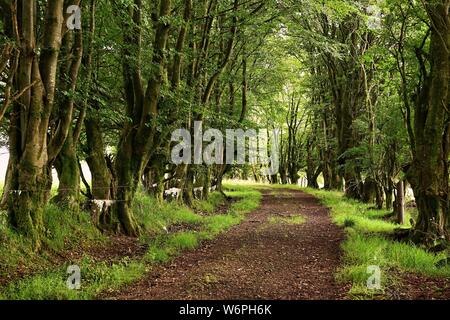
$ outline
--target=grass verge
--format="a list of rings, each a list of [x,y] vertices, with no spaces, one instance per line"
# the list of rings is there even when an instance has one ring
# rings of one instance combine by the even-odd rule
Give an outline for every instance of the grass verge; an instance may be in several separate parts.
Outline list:
[[[305,189],[305,191],[319,198],[323,204],[331,209],[333,222],[346,229],[347,238],[342,247],[344,254],[344,263],[337,275],[338,280],[352,282],[350,294],[354,299],[371,299],[384,296],[387,288],[394,285],[398,280],[395,275],[410,272],[433,277],[450,277],[450,267],[439,268],[435,265],[441,260],[446,258],[445,254],[433,254],[411,243],[402,243],[392,240],[389,236],[399,225],[385,218],[390,213],[385,210],[375,210],[369,205],[344,198],[343,193]],[[373,272],[370,271],[372,266],[379,267],[381,271],[381,289],[377,290],[368,289],[367,283]]]

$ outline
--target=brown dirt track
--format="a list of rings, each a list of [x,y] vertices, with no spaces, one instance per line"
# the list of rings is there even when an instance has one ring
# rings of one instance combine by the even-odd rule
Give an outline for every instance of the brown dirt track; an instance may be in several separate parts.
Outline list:
[[[341,250],[340,245],[344,238],[344,232],[331,222],[328,210],[324,207],[312,196],[297,190],[278,189],[280,190],[264,190],[261,207],[247,216],[245,221],[212,241],[206,241],[197,249],[184,254],[168,264],[156,267],[151,273],[142,280],[110,295],[107,299],[126,299],[161,300],[184,299],[188,300],[211,299],[281,299],[285,300],[332,299],[345,299],[350,285],[336,284],[334,274],[340,263]],[[281,223],[272,223],[267,220],[272,216],[294,216],[301,215],[307,220],[304,224],[296,225]]]

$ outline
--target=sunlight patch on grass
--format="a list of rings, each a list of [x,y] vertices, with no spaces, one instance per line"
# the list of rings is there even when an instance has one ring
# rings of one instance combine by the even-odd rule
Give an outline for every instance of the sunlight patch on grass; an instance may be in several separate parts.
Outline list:
[[[305,218],[299,215],[295,215],[295,216],[286,217],[278,216],[273,216],[269,217],[268,222],[271,224],[281,224],[296,225],[300,225],[305,223],[306,222]]]
[[[215,275],[210,273],[206,273],[203,277],[204,283],[207,284],[215,284],[220,282],[219,277]]]

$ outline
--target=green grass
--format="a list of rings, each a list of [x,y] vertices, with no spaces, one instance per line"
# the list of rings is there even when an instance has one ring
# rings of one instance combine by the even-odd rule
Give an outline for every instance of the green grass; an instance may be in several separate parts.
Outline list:
[[[35,255],[39,269],[35,275],[18,281],[14,281],[0,291],[0,299],[13,299],[25,300],[32,299],[55,300],[70,299],[93,299],[103,292],[119,288],[144,276],[155,264],[168,262],[186,250],[190,250],[198,246],[203,240],[211,239],[242,221],[247,213],[251,212],[259,206],[261,194],[248,186],[237,186],[227,185],[227,195],[239,199],[233,203],[226,214],[217,215],[213,214],[215,207],[224,202],[223,196],[214,192],[208,201],[201,202],[197,201],[195,210],[201,208],[211,214],[203,216],[184,206],[174,203],[159,203],[154,199],[142,193],[138,194],[133,208],[137,219],[144,227],[145,231],[140,240],[147,245],[147,250],[143,257],[131,259],[127,258],[111,263],[95,261],[87,256],[69,263],[80,266],[81,272],[81,290],[69,290],[66,285],[66,280],[69,276],[66,271],[69,264],[57,267],[51,264],[45,255]],[[106,240],[92,225],[87,216],[82,215],[76,218],[68,212],[63,212],[57,207],[49,206],[46,215],[46,222],[48,230],[48,238],[46,242],[51,250],[58,252],[68,244],[72,245],[78,243],[85,244]],[[22,262],[30,263],[29,256],[27,241],[3,226],[11,235],[9,245],[0,245],[0,257],[4,257],[8,246],[14,243],[18,253],[13,255],[17,258],[9,267],[15,267]],[[196,230],[184,230],[174,233],[168,233],[168,228],[176,223],[187,227],[191,227]],[[84,235],[87,236],[82,240],[76,240]]]
[[[45,209],[44,215],[45,235],[43,239],[43,244],[44,250],[40,252],[35,252],[31,242],[25,237],[17,233],[8,226],[5,217],[0,220],[0,277],[7,279],[15,274],[20,267],[20,274],[32,274],[44,271],[52,266],[54,259],[58,257],[59,253],[69,252],[75,249],[79,251],[89,247],[103,244],[107,242],[107,238],[101,234],[95,226],[91,222],[89,214],[85,212],[74,213],[68,210],[61,209],[50,203]]]
[[[68,245],[79,246],[85,244],[90,245],[104,241],[106,241],[106,239],[98,230],[92,222],[90,214],[86,212],[74,213],[69,210],[64,210],[53,204],[49,204],[46,208],[44,216],[44,223],[46,227],[46,236],[44,239],[47,246],[52,250],[57,251],[61,251],[64,249],[68,249]]]
[[[195,233],[191,232],[181,232],[173,235],[169,238],[168,242],[168,246],[171,247],[178,249],[176,250],[194,249],[198,244],[198,237]]]
[[[224,203],[225,200],[222,194],[218,192],[215,192],[210,194],[208,200],[206,201],[193,200],[193,209],[196,211],[204,213],[208,213],[210,214],[214,212],[215,208]]]
[[[144,261],[150,263],[164,263],[170,261],[171,257],[174,253],[170,248],[162,246],[156,242],[150,245],[144,258]]]
[[[342,193],[338,192],[319,191],[312,189],[306,189],[306,191],[318,197],[323,204],[332,209],[333,218],[334,222],[340,226],[344,226],[351,225],[352,228],[361,233],[391,233],[400,226],[383,219],[384,217],[390,214],[390,212],[383,210],[376,210],[372,209],[373,205],[364,204],[357,201],[344,198]],[[404,227],[410,227],[408,225]]]
[[[344,198],[341,192],[331,192],[306,189],[307,192],[319,198],[323,204],[331,209],[333,221],[338,225],[344,227],[348,236],[342,246],[344,253],[344,264],[337,274],[339,280],[352,282],[352,288],[350,294],[355,298],[373,298],[385,292],[386,287],[394,285],[396,281],[395,273],[411,272],[428,276],[445,277],[450,277],[450,267],[440,268],[436,267],[436,263],[445,258],[445,254],[434,254],[427,251],[410,243],[402,243],[391,240],[389,236],[399,225],[384,219],[390,213],[385,210],[372,210],[369,205]],[[369,275],[368,266],[380,266],[382,290],[369,290],[366,285]],[[411,227],[407,225],[401,227]]]
[[[136,216],[136,218],[143,226],[145,230],[151,233],[159,233],[163,232],[172,225],[177,223],[196,224],[200,224],[202,221],[202,217],[186,207],[178,205],[176,202],[167,202],[159,203],[155,198],[147,196],[144,192],[140,192],[136,196],[133,206],[133,211]]]
[[[299,215],[295,215],[297,216],[286,217],[276,216],[271,216],[268,220],[269,223],[274,224],[281,224],[296,225],[300,225],[305,223],[306,222],[305,218]]]
[[[122,285],[130,283],[136,280],[146,272],[146,266],[139,262],[123,259],[122,261],[109,265],[106,263],[96,263],[86,258],[79,263],[81,274],[81,284],[82,290],[71,290],[67,288],[66,282],[68,275],[66,272],[67,266],[58,270],[35,276],[29,279],[25,279],[15,283],[7,287],[2,294],[8,299],[15,300],[77,300],[92,299],[104,291],[117,288]]]

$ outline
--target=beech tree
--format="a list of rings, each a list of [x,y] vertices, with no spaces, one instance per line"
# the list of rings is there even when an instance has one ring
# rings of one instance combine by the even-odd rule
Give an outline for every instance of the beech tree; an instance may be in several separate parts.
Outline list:
[[[21,94],[20,98],[13,102],[10,120],[9,140],[10,158],[9,170],[13,172],[9,184],[9,203],[8,207],[11,224],[19,230],[33,239],[36,248],[40,248],[40,236],[43,231],[43,209],[48,199],[51,166],[64,146],[65,139],[68,134],[73,112],[73,104],[69,102],[69,106],[56,129],[48,134],[52,126],[51,119],[55,109],[58,63],[62,42],[68,33],[75,33],[74,37],[80,37],[79,30],[69,31],[64,21],[64,0],[49,1],[45,6],[43,19],[37,19],[38,15],[36,0],[30,1],[2,1],[2,7],[9,11],[7,24],[11,24],[7,29],[9,38],[14,39],[19,52],[17,70],[14,75],[12,90]],[[71,79],[72,88],[76,80],[76,71],[72,70]],[[39,28],[44,31],[42,38],[37,38],[37,32]],[[76,62],[72,69],[77,69],[79,64],[79,58],[75,58]]]
[[[419,212],[415,236],[423,242],[432,243],[445,239],[448,234],[449,213],[448,209],[449,197],[449,173],[448,169],[449,151],[449,90],[450,68],[450,19],[449,15],[450,1],[446,0],[431,0],[422,2],[428,18],[427,24],[430,30],[426,35],[423,41],[423,45],[415,49],[420,69],[420,81],[415,92],[414,107],[413,143],[412,148],[413,160],[408,172],[408,177],[414,190]],[[429,38],[429,50],[426,55],[424,47]]]

